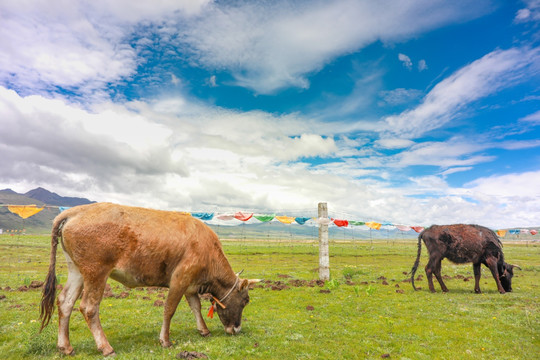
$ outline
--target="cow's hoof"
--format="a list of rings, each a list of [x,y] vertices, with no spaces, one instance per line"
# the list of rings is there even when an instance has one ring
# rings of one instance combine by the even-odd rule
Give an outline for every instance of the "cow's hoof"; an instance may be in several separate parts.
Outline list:
[[[172,346],[172,344],[169,340],[165,341],[160,339],[161,346],[165,348],[168,348]]]
[[[500,294],[505,294],[507,292],[505,291],[500,291]]]
[[[116,354],[113,348],[109,346],[109,347],[102,350],[101,351],[104,357],[107,357],[112,356],[110,357],[116,356]]]
[[[62,354],[70,356],[75,354],[75,353],[74,349],[70,346],[68,347],[57,347],[58,349]]]
[[[477,294],[481,294],[481,290],[479,289],[475,289],[475,293]]]
[[[200,335],[203,337],[209,337],[211,336],[211,332],[210,331],[202,332],[201,330]]]

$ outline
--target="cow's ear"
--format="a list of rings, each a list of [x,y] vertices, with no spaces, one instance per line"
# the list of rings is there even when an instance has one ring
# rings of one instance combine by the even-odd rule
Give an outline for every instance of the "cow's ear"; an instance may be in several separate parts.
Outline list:
[[[249,285],[249,280],[245,279],[242,279],[240,284],[239,285],[239,289],[242,290],[245,288],[247,288]]]

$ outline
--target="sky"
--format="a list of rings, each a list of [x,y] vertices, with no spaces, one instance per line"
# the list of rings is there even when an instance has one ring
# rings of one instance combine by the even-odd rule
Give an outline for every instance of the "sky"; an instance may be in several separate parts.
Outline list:
[[[315,214],[319,202],[327,202],[330,214],[337,218],[411,225],[474,223],[496,228],[540,226],[540,1],[477,0],[473,1],[414,0],[256,1],[164,0],[155,1],[5,0],[0,5],[0,187],[23,193],[39,186],[62,195],[159,209],[213,212],[244,211],[298,216]]]

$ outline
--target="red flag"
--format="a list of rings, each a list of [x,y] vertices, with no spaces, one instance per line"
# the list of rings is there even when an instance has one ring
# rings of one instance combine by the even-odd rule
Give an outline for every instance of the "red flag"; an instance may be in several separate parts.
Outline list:
[[[349,223],[348,222],[347,220],[333,219],[332,219],[335,225],[339,227],[347,227]]]

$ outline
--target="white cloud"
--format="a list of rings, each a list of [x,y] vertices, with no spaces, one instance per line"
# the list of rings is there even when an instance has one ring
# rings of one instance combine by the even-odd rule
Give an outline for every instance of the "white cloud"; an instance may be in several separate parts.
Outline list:
[[[70,89],[76,89],[81,96],[102,96],[101,91],[109,84],[128,78],[134,74],[140,60],[136,51],[127,41],[138,22],[145,21],[153,21],[176,14],[180,16],[193,16],[204,8],[208,1],[171,1],[167,0],[151,3],[126,1],[122,0],[112,2],[99,0],[91,2],[67,1],[26,2],[9,0],[0,2],[0,53],[5,55],[0,56],[0,84],[10,84],[14,88],[24,93],[35,93],[55,90],[59,87]]]
[[[404,67],[405,67],[409,70],[411,70],[413,65],[411,59],[406,55],[401,53],[397,55],[400,62],[401,61]]]
[[[400,149],[409,147],[415,144],[414,143],[414,142],[410,140],[406,139],[392,138],[384,138],[376,141],[375,144],[383,148],[390,149]]]
[[[179,78],[173,74],[171,74],[171,83],[175,85],[179,85],[181,82]]]
[[[136,102],[123,105],[107,102],[93,105],[90,111],[64,101],[35,96],[21,97],[13,91],[0,87],[0,117],[3,141],[0,145],[3,161],[0,171],[0,183],[7,184],[17,182],[50,188],[69,194],[78,190],[92,199],[123,202],[139,205],[164,208],[179,207],[185,209],[194,206],[229,206],[244,204],[281,206],[299,197],[294,187],[286,186],[286,182],[301,184],[309,181],[311,174],[303,167],[288,163],[307,157],[326,157],[338,150],[333,138],[317,135],[318,124],[290,116],[278,117],[261,112],[242,113],[218,108],[202,108],[178,99],[167,99],[148,104]],[[314,201],[307,191],[300,200],[305,203]],[[281,184],[281,193],[268,193],[277,183]]]
[[[533,171],[517,174],[509,174],[480,178],[472,181],[464,186],[472,191],[488,195],[506,197],[528,197],[532,199],[540,197],[540,187],[537,186],[540,178],[540,171]]]
[[[508,50],[497,50],[490,53],[459,70],[439,83],[426,95],[421,104],[412,110],[408,110],[396,116],[390,116],[386,118],[388,132],[398,134],[403,137],[415,138],[432,130],[441,127],[463,115],[468,105],[479,99],[489,96],[501,89],[510,87],[524,80],[529,80],[531,76],[537,76],[540,69],[539,58],[540,48],[512,48]]]
[[[421,72],[428,69],[428,67],[426,61],[423,59],[421,59],[418,63],[418,70]]]
[[[486,149],[488,146],[477,141],[468,141],[462,138],[454,138],[444,142],[425,142],[419,143],[389,158],[389,164],[396,166],[403,167],[417,165],[430,165],[444,168],[468,166],[491,161],[495,158],[489,155],[477,154]]]
[[[212,75],[208,80],[207,82],[210,87],[216,87],[217,85],[216,80],[216,76],[214,75]]]
[[[535,112],[524,117],[518,120],[520,120],[521,121],[540,124],[540,110],[536,112]]]
[[[310,85],[306,75],[318,70],[337,56],[357,51],[378,40],[385,42],[400,41],[416,34],[454,22],[468,20],[492,10],[490,4],[484,0],[473,3],[458,1],[451,2],[439,1],[403,1],[398,4],[390,1],[364,1],[342,0],[329,2],[323,1],[301,1],[291,2],[281,1],[258,3],[250,2],[236,2],[232,4],[215,4],[206,8],[202,16],[188,22],[179,30],[185,35],[180,38],[201,65],[213,69],[227,69],[231,71],[238,85],[250,88],[259,93],[272,93],[279,89],[290,86],[306,88]]]
[[[121,81],[133,75],[140,64],[144,62],[147,46],[153,42],[152,36],[157,36],[161,47],[178,46],[191,61],[207,68],[231,71],[237,85],[250,88],[259,93],[271,93],[282,88],[292,86],[303,88],[309,87],[307,76],[339,56],[357,51],[378,40],[386,42],[399,41],[439,26],[476,17],[492,10],[486,0],[478,1],[472,6],[464,1],[406,1],[401,3],[342,0],[332,2],[318,1],[298,1],[213,3],[209,0],[189,1],[163,0],[150,5],[143,2],[116,1],[112,3],[101,0],[89,3],[56,1],[42,2],[24,2],[7,0],[0,4],[0,53],[7,54],[0,57],[0,83],[11,84],[18,89],[36,89],[39,84],[44,92],[58,86],[101,97],[104,85]],[[139,33],[143,27],[147,32]]]
[[[522,23],[532,21],[536,21],[540,20],[540,0],[525,0],[526,7],[518,10],[514,19],[515,23]]]
[[[384,102],[378,105],[383,105],[385,103],[389,105],[398,105],[405,104],[409,103],[418,99],[422,96],[423,92],[417,89],[411,89],[397,88],[397,89],[386,91],[380,91],[379,94]]]
[[[473,167],[469,166],[467,167],[454,167],[446,170],[441,173],[442,176],[445,177],[451,174],[468,171],[473,169]]]

